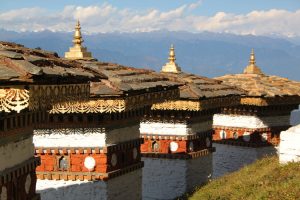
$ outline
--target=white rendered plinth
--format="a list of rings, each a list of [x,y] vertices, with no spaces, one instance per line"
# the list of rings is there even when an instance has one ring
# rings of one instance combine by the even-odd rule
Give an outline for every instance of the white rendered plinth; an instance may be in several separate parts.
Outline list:
[[[107,181],[78,181],[48,180],[37,180],[36,191],[41,194],[41,200],[121,200],[140,200],[142,197],[142,170],[140,169],[114,178]]]
[[[274,146],[264,147],[254,148],[250,147],[236,146],[231,145],[221,144],[214,143],[213,146],[216,147],[216,152],[213,153],[213,172],[212,174],[213,178],[216,178],[224,175],[238,170],[243,167],[243,166],[248,165],[265,156],[270,155],[277,155],[277,150]]]
[[[300,143],[299,145],[300,137],[300,125],[298,125],[293,127],[292,127],[286,131],[282,131],[281,134],[279,149],[279,157],[280,163],[295,162],[299,162],[300,160]]]
[[[157,158],[141,158],[145,163],[143,170],[143,200],[170,200],[182,195],[186,192],[193,190],[197,186],[199,186],[207,182],[211,176],[212,170],[212,154],[209,155],[188,160]]]

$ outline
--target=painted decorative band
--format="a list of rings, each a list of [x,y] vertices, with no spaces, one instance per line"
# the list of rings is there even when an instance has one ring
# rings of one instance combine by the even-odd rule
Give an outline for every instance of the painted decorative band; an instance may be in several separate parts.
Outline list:
[[[136,170],[142,168],[143,168],[144,164],[142,161],[140,162],[124,168],[113,171],[107,173],[87,172],[36,172],[37,174],[37,178],[42,180],[46,179],[51,180],[66,180],[64,181],[71,180],[73,181],[78,180],[82,181],[86,180],[91,181],[101,180],[105,181],[122,175]]]

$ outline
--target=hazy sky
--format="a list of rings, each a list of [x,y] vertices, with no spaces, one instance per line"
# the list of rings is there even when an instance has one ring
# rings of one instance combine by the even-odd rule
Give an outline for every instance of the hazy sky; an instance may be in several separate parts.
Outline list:
[[[82,23],[85,32],[93,33],[118,31],[122,32],[145,31],[149,31],[165,29],[175,31],[183,30],[193,32],[209,31],[218,32],[226,32],[238,34],[271,35],[290,36],[300,36],[300,0],[190,0],[115,0],[107,1],[85,0],[50,0],[0,0],[0,27],[8,30],[23,31],[39,31],[47,29],[53,31],[72,31],[75,19],[79,18]]]

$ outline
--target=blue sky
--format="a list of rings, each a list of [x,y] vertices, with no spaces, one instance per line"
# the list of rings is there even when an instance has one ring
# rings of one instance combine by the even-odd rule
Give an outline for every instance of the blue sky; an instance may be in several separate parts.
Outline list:
[[[195,0],[113,0],[109,1],[89,0],[46,0],[0,0],[1,4],[0,11],[29,7],[39,7],[46,8],[50,10],[58,10],[62,8],[67,5],[85,6],[96,5],[100,5],[106,2],[115,6],[119,8],[130,8],[140,10],[154,9],[158,9],[164,11],[170,10],[180,6],[181,5],[196,2]],[[208,15],[206,16],[212,15],[220,11],[233,13],[238,14],[247,13],[253,10],[286,9],[284,10],[294,11],[300,8],[300,0],[204,0],[202,2],[202,6],[194,11],[197,14]]]
[[[16,31],[41,31],[45,30],[56,31],[72,31],[75,19],[80,19],[84,28],[83,31],[87,33],[110,32],[146,32],[164,29],[171,31],[180,31],[199,32],[206,31],[223,33],[222,32],[245,35],[247,34],[258,35],[293,37],[300,37],[300,0],[190,0],[115,0],[107,1],[85,0],[67,0],[63,1],[55,0],[0,0],[0,28]]]

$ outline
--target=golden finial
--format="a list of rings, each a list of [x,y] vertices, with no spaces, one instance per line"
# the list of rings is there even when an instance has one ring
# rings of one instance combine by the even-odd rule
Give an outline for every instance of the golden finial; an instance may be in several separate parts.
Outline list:
[[[252,48],[249,62],[250,65],[255,65],[256,63],[255,58],[254,49]]]
[[[169,62],[165,64],[162,68],[161,72],[168,72],[175,73],[179,73],[181,72],[181,68],[179,67],[175,61],[176,59],[175,53],[175,49],[173,44],[172,43],[169,51],[169,59],[168,57]]]
[[[263,73],[260,68],[256,65],[256,61],[255,56],[254,49],[252,48],[249,61],[249,65],[244,69],[244,74],[258,74],[263,75]]]
[[[172,43],[171,45],[169,53],[169,56],[168,61],[169,59],[169,63],[175,63],[176,58],[175,55],[175,51],[174,46]]]
[[[82,38],[81,32],[81,28],[79,20],[77,20],[77,23],[75,27],[74,39],[73,40],[74,46],[81,46],[81,45],[84,41]]]
[[[72,60],[79,59],[89,59],[87,60],[93,59],[91,53],[87,51],[87,48],[82,46],[82,44],[84,41],[82,38],[81,32],[81,28],[79,20],[77,20],[77,22],[75,26],[75,31],[74,36],[72,41],[73,41],[74,46],[69,49],[69,50],[70,51],[65,53],[65,58],[72,59]]]

